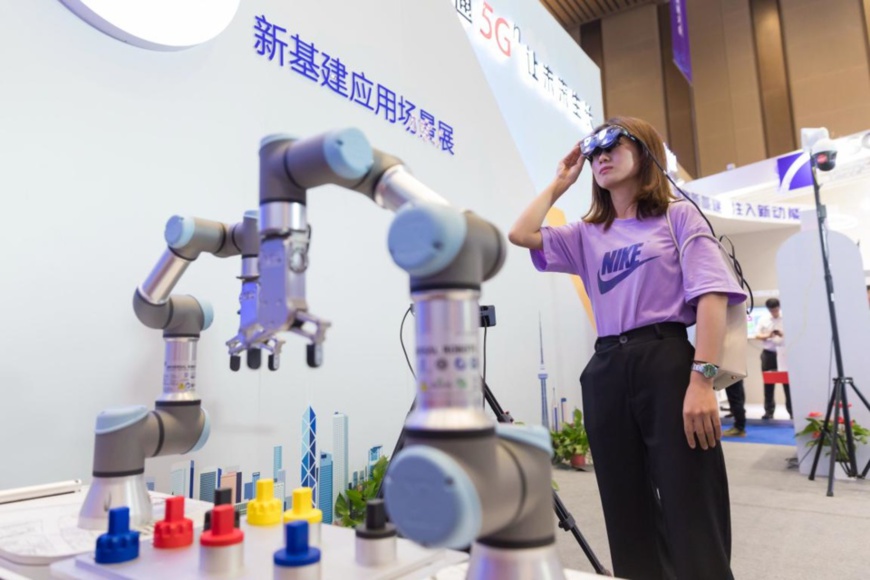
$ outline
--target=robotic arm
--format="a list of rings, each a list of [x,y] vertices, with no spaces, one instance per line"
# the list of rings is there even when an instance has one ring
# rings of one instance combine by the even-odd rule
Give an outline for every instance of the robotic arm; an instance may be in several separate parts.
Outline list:
[[[263,330],[256,340],[312,322],[315,330],[306,334],[316,348],[322,340],[323,322],[305,312],[304,275],[307,259],[306,189],[330,182],[361,193],[396,214],[387,241],[393,260],[410,275],[410,287],[416,314],[417,404],[405,423],[406,447],[394,457],[384,482],[386,507],[402,535],[426,546],[459,548],[473,544],[469,578],[563,578],[555,547],[550,465],[551,447],[547,429],[498,425],[483,413],[478,331],[480,287],[501,269],[507,245],[497,228],[471,213],[458,210],[413,177],[396,158],[371,148],[359,130],[343,130],[300,141],[278,136],[265,139],[260,150],[261,255],[260,324]]]
[[[245,317],[245,305],[242,306],[242,322],[239,334],[227,343],[231,356],[242,350],[265,347],[273,353],[269,360],[269,368],[277,369],[281,342],[276,338],[280,332],[291,331],[308,339],[307,362],[312,368],[322,365],[322,346],[329,322],[310,313],[305,294],[305,275],[308,265],[310,230],[307,219],[307,193],[309,189],[327,184],[334,184],[362,193],[383,207],[395,211],[412,201],[447,205],[446,201],[414,179],[397,158],[373,149],[359,130],[345,129],[302,140],[283,135],[273,135],[262,140],[260,149],[259,296],[255,316]],[[242,296],[256,294],[253,288]]]
[[[96,419],[93,479],[79,517],[80,528],[104,529],[111,507],[129,506],[132,526],[148,525],[152,519],[151,504],[144,481],[144,464],[147,457],[187,453],[201,448],[207,441],[210,429],[209,419],[196,391],[196,350],[200,333],[209,327],[213,319],[213,312],[210,305],[191,296],[173,295],[172,291],[190,264],[204,251],[225,258],[243,253],[243,273],[252,248],[256,259],[257,228],[255,216],[246,216],[242,222],[232,225],[202,219],[175,216],[167,222],[165,237],[168,247],[144,283],[137,288],[133,301],[134,311],[141,322],[148,327],[162,330],[165,343],[163,390],[152,411],[142,406],[105,410]]]
[[[539,426],[496,425],[482,410],[482,387],[479,369],[479,300],[481,284],[498,273],[506,255],[502,234],[491,224],[469,213],[445,207],[422,204],[400,210],[389,231],[389,248],[395,262],[410,274],[410,287],[416,315],[417,392],[416,407],[405,422],[406,447],[394,457],[384,480],[384,495],[389,515],[402,535],[426,546],[458,548],[472,545],[468,579],[564,578],[555,548],[550,459],[552,452],[548,430]]]
[[[169,295],[189,263],[204,251],[220,256],[243,254],[240,331],[227,345],[234,358],[243,350],[254,351],[270,350],[269,368],[277,368],[281,332],[290,331],[308,338],[308,365],[320,366],[322,342],[330,323],[310,313],[304,293],[310,235],[306,213],[307,189],[330,183],[357,191],[396,214],[387,239],[393,261],[408,273],[416,313],[417,403],[405,424],[406,447],[394,457],[384,482],[386,507],[402,535],[426,546],[459,548],[473,544],[468,578],[564,578],[555,549],[555,528],[551,509],[550,442],[546,429],[497,424],[483,413],[478,328],[480,287],[504,265],[506,245],[499,230],[470,212],[459,211],[413,177],[397,158],[372,149],[361,132],[349,128],[302,140],[279,135],[264,138],[260,150],[260,224],[251,214],[234,226],[174,217],[167,226],[168,250],[133,299],[135,311],[147,326],[163,329],[167,344],[164,392],[152,413],[140,407],[105,412],[98,417],[93,483],[80,517],[82,527],[104,527],[108,508],[129,505],[133,526],[150,521],[150,506],[142,477],[145,457],[196,450],[204,444],[210,427],[194,388],[195,348],[199,333],[211,323],[210,309],[192,298]]]

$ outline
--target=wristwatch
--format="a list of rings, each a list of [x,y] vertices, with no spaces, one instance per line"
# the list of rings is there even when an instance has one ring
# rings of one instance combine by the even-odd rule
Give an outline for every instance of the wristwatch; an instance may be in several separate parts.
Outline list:
[[[710,379],[715,378],[720,368],[716,365],[704,361],[694,360],[691,369],[702,374],[706,378]]]

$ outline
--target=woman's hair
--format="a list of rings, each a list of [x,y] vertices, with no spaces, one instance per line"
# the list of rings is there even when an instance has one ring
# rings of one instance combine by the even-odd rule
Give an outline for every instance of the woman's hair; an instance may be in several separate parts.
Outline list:
[[[664,215],[670,202],[674,197],[664,174],[649,156],[651,152],[662,167],[666,167],[665,149],[662,138],[653,126],[641,119],[630,117],[613,117],[594,129],[593,133],[612,125],[621,126],[644,144],[634,143],[622,136],[623,142],[631,142],[638,149],[640,166],[637,176],[639,187],[635,197],[637,218],[641,219]],[[599,186],[593,178],[592,191],[592,205],[583,219],[587,223],[604,224],[606,230],[610,227],[617,215],[609,191]]]

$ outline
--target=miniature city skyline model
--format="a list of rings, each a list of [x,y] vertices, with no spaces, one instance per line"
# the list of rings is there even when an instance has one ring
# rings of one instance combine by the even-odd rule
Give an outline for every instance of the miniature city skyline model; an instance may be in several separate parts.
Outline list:
[[[542,325],[541,318],[539,312],[539,333],[540,355],[540,364],[538,376],[541,383],[541,423],[544,428],[550,429],[549,420],[549,407],[547,399],[547,384],[548,374],[545,367],[544,360]],[[557,429],[557,425],[554,423],[554,429]]]
[[[332,416],[334,453],[317,448],[317,416],[312,406],[308,406],[303,415],[301,434],[301,460],[300,481],[298,486],[288,485],[283,457],[283,445],[273,445],[271,476],[274,482],[274,497],[284,502],[284,509],[289,509],[292,503],[292,488],[297,487],[312,487],[312,505],[322,511],[324,523],[333,523],[334,507],[340,493],[358,485],[369,478],[373,467],[383,455],[383,445],[375,445],[368,449],[364,466],[360,469],[349,471],[348,445],[349,417],[337,411]],[[215,500],[215,490],[221,487],[232,488],[231,496],[237,509],[244,511],[246,502],[255,498],[257,482],[261,477],[262,470],[252,471],[250,481],[243,482],[245,473],[239,467],[225,468],[210,466],[197,471],[195,460],[189,459],[171,464],[170,470],[170,495],[211,502]]]

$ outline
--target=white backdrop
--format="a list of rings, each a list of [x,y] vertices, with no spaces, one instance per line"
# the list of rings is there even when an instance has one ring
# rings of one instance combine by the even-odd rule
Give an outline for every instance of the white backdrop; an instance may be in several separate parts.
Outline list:
[[[813,229],[796,234],[782,244],[776,259],[783,310],[788,313],[784,320],[788,357],[788,366],[796,433],[806,426],[806,418],[811,411],[825,414],[837,370],[833,353],[832,336],[818,230],[817,224]],[[865,398],[870,396],[870,359],[867,355],[867,346],[870,342],[870,312],[867,307],[861,256],[857,247],[849,238],[839,232],[829,232],[830,267],[834,286],[837,321],[845,376],[853,379]],[[846,393],[852,418],[865,427],[870,426],[870,412],[850,387]],[[809,474],[814,452],[807,454],[806,438],[799,438],[796,443],[798,458],[804,458],[800,465],[801,474]],[[859,445],[856,452],[860,472],[870,458],[870,446]],[[827,473],[828,460],[823,453],[817,474]]]
[[[132,314],[131,297],[164,249],[163,228],[168,217],[179,213],[234,223],[257,204],[257,150],[260,138],[275,131],[307,136],[335,127],[359,126],[374,146],[400,156],[421,180],[453,202],[473,210],[506,231],[577,135],[535,104],[523,112],[541,122],[517,144],[515,117],[489,89],[486,61],[481,65],[451,2],[364,1],[340,2],[245,0],[229,29],[206,45],[179,52],[152,52],[123,44],[81,22],[59,2],[0,0],[0,70],[4,70],[0,105],[0,203],[4,215],[0,320],[6,330],[0,338],[0,488],[90,475],[95,415],[105,407],[152,403],[161,390],[163,343],[160,332],[144,328]],[[398,325],[409,302],[406,276],[390,262],[385,241],[391,215],[360,196],[331,186],[309,192],[309,218],[314,230],[307,290],[311,311],[332,321],[322,369],[305,367],[303,342],[289,336],[280,372],[229,371],[224,342],[236,333],[239,259],[218,260],[206,255],[191,266],[176,290],[212,302],[217,318],[199,342],[198,389],[213,420],[210,443],[193,457],[198,465],[240,466],[248,482],[251,470],[271,474],[273,445],[282,444],[289,487],[298,484],[300,418],[309,404],[318,412],[320,448],[333,451],[330,417],[335,410],[350,416],[350,469],[363,468],[367,448],[378,443],[391,450],[415,391],[398,342]],[[591,348],[588,324],[569,280],[534,274],[526,252],[512,247],[503,272],[485,287],[481,303],[496,304],[499,324],[488,332],[488,378],[504,408],[529,424],[539,421],[538,311],[545,320],[545,347],[560,356],[550,377],[579,405],[576,381]],[[254,51],[254,16],[262,15],[414,101],[454,127],[455,156],[445,153]],[[570,65],[585,57],[537,3],[529,3],[540,37],[556,43],[550,53],[594,107],[601,101],[598,69]],[[151,459],[146,470],[166,490],[169,467],[178,457]],[[581,203],[567,210],[569,220],[579,217]]]
[[[603,103],[599,71],[596,65],[556,23],[540,2],[523,0],[500,0],[486,3],[476,0],[471,3],[471,22],[460,17],[459,21],[470,39],[506,125],[534,186],[528,193],[528,200],[552,180],[558,162],[595,125],[603,122]],[[545,335],[544,340],[546,368],[549,374],[548,385],[557,389],[557,398],[568,398],[566,413],[575,405],[580,406],[579,375],[591,355],[596,334],[589,317],[582,307],[575,285],[569,277],[559,274],[543,274],[548,284],[547,301],[557,307],[542,313]],[[587,168],[573,188],[560,199],[557,205],[569,222],[580,219],[589,207],[591,196],[591,171]],[[523,316],[536,316],[531,308]],[[586,119],[586,104],[592,117]],[[533,324],[535,320],[527,319],[524,324]]]

